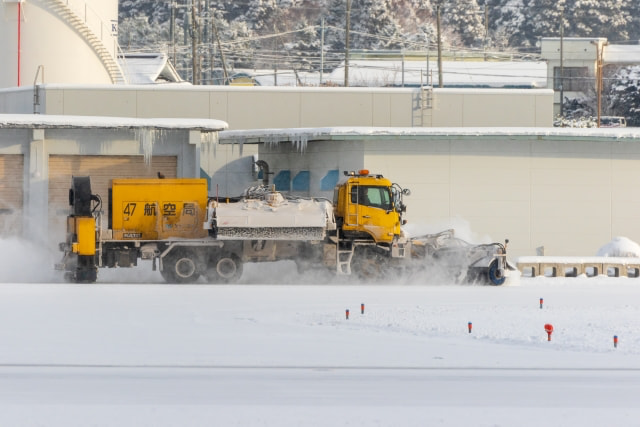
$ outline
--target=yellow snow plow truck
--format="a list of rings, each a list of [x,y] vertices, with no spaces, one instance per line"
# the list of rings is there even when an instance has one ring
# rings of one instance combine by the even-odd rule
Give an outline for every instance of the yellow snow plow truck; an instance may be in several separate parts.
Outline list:
[[[69,193],[70,211],[67,221],[67,239],[59,245],[65,256],[56,268],[64,271],[67,281],[88,283],[96,282],[99,267],[136,267],[138,259],[151,260],[153,270],[158,269],[168,283],[194,283],[202,278],[209,283],[233,283],[241,278],[244,263],[294,260],[299,272],[318,268],[331,270],[340,275],[353,275],[366,280],[389,279],[394,273],[412,271],[428,273],[432,265],[443,267],[456,279],[481,280],[494,285],[503,284],[509,266],[506,259],[506,244],[469,245],[455,238],[451,230],[436,234],[408,238],[403,231],[404,196],[411,193],[381,175],[362,170],[343,173],[344,177],[335,187],[333,200],[286,196],[267,185],[250,188],[242,196],[222,199],[208,197],[207,180],[193,178],[171,179],[112,179],[108,195],[108,210],[105,221],[101,197],[91,193],[90,177],[73,177]]]

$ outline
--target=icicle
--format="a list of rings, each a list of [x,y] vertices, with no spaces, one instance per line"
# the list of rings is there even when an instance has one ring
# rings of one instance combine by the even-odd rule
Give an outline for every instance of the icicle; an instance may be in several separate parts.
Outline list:
[[[292,142],[293,146],[298,152],[302,153],[306,151],[308,140],[308,136],[305,134],[300,134],[302,135],[297,135],[292,138]]]
[[[144,162],[146,166],[149,166],[151,163],[153,148],[155,142],[161,134],[159,130],[155,129],[147,128],[136,128],[135,131],[135,136],[138,141],[140,141],[141,149],[143,153],[144,157]]]
[[[278,146],[280,141],[278,137],[274,135],[268,135],[265,139],[265,145],[270,149],[274,149]]]
[[[203,157],[209,159],[211,155],[211,153],[215,159],[216,154],[216,150],[218,142],[218,132],[202,132],[201,135],[201,153]]]

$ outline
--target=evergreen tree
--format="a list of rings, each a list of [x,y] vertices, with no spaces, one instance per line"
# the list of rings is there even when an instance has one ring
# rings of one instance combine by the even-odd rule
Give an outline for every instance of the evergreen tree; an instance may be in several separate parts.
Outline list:
[[[482,47],[485,40],[485,6],[489,14],[488,20],[490,45],[500,49],[515,48],[537,52],[537,43],[541,37],[560,36],[561,7],[564,7],[564,36],[569,37],[607,37],[611,43],[640,39],[640,0],[351,0],[351,49],[435,49],[435,5],[441,3],[443,40],[446,48],[453,41],[467,47]],[[198,1],[204,31],[211,31],[209,15],[215,13],[220,39],[229,64],[245,67],[272,66],[272,62],[284,58],[303,61],[303,68],[317,69],[319,63],[321,18],[325,18],[325,70],[329,70],[344,58],[346,0],[125,0],[120,0],[119,41],[124,50],[169,52],[171,5],[176,4],[177,69],[190,72],[191,40],[187,23],[192,17],[186,6]],[[212,55],[220,65],[218,47],[213,45],[211,35],[203,34],[202,55]]]
[[[632,126],[636,127],[640,126],[640,66],[630,66],[619,69],[614,78],[615,84],[611,85],[609,111],[613,115],[626,117],[628,126]]]
[[[630,16],[630,20],[627,26],[630,40],[640,40],[640,0],[629,0],[625,8],[625,12]]]
[[[345,47],[346,8],[345,4],[346,0],[329,0],[325,15],[326,18],[325,23],[327,30],[325,34],[325,43],[333,51],[344,51]]]
[[[567,14],[568,31],[569,35],[576,37],[606,37],[611,41],[620,41],[629,39],[629,34],[627,29],[628,25],[631,21],[631,16],[627,10],[626,6],[627,0],[573,0],[568,3],[569,14]]]
[[[449,0],[445,5],[444,9],[441,13],[444,24],[450,26],[450,29],[457,35],[464,45],[469,46],[481,46],[485,36],[484,17],[484,9],[480,8],[476,0]]]
[[[250,0],[247,10],[241,19],[246,21],[251,28],[259,31],[265,29],[273,30],[273,24],[274,16],[278,8],[276,0]]]
[[[566,18],[570,16],[567,9],[566,0],[525,0],[524,21],[522,26],[524,39],[522,42],[523,46],[535,46],[540,37],[556,37],[560,36],[561,22],[563,25],[565,36],[567,36],[568,23]]]
[[[352,48],[359,49],[397,49],[402,47],[402,39],[399,26],[391,13],[389,9],[391,0],[354,0],[352,3],[351,18],[351,28],[353,32],[353,41]]]
[[[524,10],[524,0],[486,0],[478,3],[484,5],[488,8],[489,14],[490,46],[495,46],[500,49],[505,49],[510,46],[521,46],[525,39],[523,25],[525,21]]]
[[[295,41],[286,45],[287,50],[296,60],[295,69],[314,70],[319,69],[320,63],[319,59],[321,52],[321,37],[318,36],[318,29],[310,25],[305,19],[296,25],[297,35]]]

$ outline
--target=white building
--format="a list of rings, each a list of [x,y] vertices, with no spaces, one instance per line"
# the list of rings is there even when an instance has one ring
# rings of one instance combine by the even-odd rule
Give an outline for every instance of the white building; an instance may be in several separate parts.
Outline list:
[[[554,101],[554,114],[560,114],[561,97],[572,99],[582,97],[586,95],[592,96],[596,94],[598,78],[602,78],[602,71],[608,67],[615,67],[627,65],[640,65],[640,45],[620,45],[610,44],[606,38],[549,37],[541,39],[541,55],[548,62],[547,87],[555,90]]]

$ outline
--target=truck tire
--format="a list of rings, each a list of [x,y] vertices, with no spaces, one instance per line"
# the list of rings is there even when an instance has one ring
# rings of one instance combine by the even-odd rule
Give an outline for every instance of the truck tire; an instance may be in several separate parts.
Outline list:
[[[161,274],[165,281],[169,283],[185,284],[190,283],[194,283],[200,276],[197,266],[197,261],[196,254],[191,251],[183,249],[176,249],[168,254],[163,258]]]
[[[498,286],[504,284],[506,278],[503,271],[500,270],[498,260],[493,260],[490,265],[488,273],[490,284]]]
[[[243,271],[243,265],[240,257],[233,253],[224,252],[216,256],[213,257],[211,266],[207,271],[206,275],[207,279],[211,283],[236,283],[241,278]]]
[[[357,275],[359,279],[367,281],[381,281],[386,276],[388,266],[385,258],[381,256],[373,250],[368,248],[362,250],[356,251],[352,260],[352,269]]]

